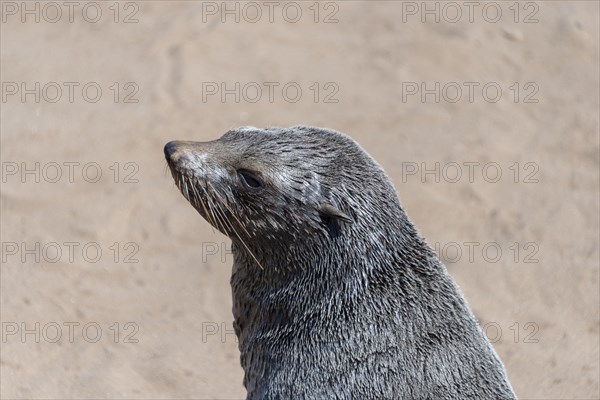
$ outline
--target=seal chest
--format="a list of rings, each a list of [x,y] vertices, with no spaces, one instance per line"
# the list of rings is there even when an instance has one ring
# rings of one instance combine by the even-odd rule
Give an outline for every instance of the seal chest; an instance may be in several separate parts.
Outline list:
[[[190,204],[214,227],[231,238],[234,261],[231,279],[234,321],[249,398],[440,399],[515,399],[503,365],[482,332],[462,295],[435,254],[419,235],[401,207],[390,179],[376,162],[349,137],[329,129],[298,126],[290,128],[242,128],[225,133],[220,139],[209,142],[169,142],[163,150],[176,184]]]

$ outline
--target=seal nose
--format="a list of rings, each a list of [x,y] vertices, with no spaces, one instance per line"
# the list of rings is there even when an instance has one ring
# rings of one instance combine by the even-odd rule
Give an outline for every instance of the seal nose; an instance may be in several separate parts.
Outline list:
[[[173,156],[177,149],[177,141],[169,141],[164,147],[164,153],[167,160],[171,160]]]
[[[169,141],[164,147],[164,152],[167,162],[176,164],[183,159],[193,159],[199,162],[205,159],[210,150],[206,142],[180,141]]]

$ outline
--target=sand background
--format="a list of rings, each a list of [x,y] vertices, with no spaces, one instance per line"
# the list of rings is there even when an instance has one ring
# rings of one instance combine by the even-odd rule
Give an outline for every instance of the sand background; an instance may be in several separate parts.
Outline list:
[[[259,2],[263,17],[253,24],[254,10],[238,2],[240,22],[232,15],[210,14],[222,4],[187,1],[97,2],[103,14],[97,23],[85,21],[81,1],[70,23],[66,6],[58,23],[46,3],[26,2],[46,13],[37,23],[31,15],[21,21],[21,3],[2,2],[1,51],[2,109],[1,113],[2,213],[1,319],[3,336],[0,358],[2,399],[243,399],[242,372],[232,327],[229,241],[200,218],[177,191],[165,169],[162,146],[172,139],[209,140],[236,126],[286,126],[304,124],[329,127],[349,134],[382,164],[394,182],[404,207],[425,238],[440,252],[502,358],[517,394],[524,399],[599,399],[599,117],[599,9],[596,1],[544,1],[519,3],[516,23],[514,2],[500,2],[501,20],[493,22],[495,9],[479,2],[470,22],[466,5],[456,2],[464,15],[454,23],[455,11],[438,2],[440,22],[407,12],[423,3],[349,1],[318,4],[318,23],[313,2],[298,2],[303,16],[294,24],[296,6],[278,3],[270,23],[267,6]],[[402,97],[411,81],[432,88],[454,82],[463,88],[462,97],[454,103],[453,83],[436,103],[434,95]],[[207,81],[233,88],[255,82],[264,90],[256,102],[252,83],[240,97],[207,95]],[[40,102],[31,94],[22,99],[10,82],[32,89],[40,82]],[[480,88],[487,84],[503,89],[497,102],[492,88],[486,101]],[[422,167],[433,169],[439,163],[439,183],[432,174],[421,177]],[[39,162],[40,182],[32,175],[20,176],[23,168],[35,169]],[[78,82],[71,103],[64,82]],[[63,87],[62,97],[52,104],[55,93],[51,81]],[[270,102],[265,81],[278,85]],[[472,103],[465,82],[477,82]],[[22,249],[34,249],[39,245],[40,262]],[[71,261],[65,242],[78,243]],[[65,162],[76,162],[72,183]],[[98,85],[103,93],[97,102],[90,102]],[[136,89],[137,104],[123,102]],[[302,97],[294,103],[294,86],[302,89]],[[95,246],[103,250],[99,261],[93,262]],[[61,165],[62,177],[53,183],[56,167]],[[93,81],[86,99],[80,88]],[[86,9],[86,18],[94,19],[94,5]],[[77,323],[71,341],[67,323]],[[468,255],[469,242],[476,242],[472,259]],[[286,100],[280,88],[291,87]],[[457,165],[461,167],[461,178],[455,181]],[[126,15],[139,21],[124,24]],[[95,167],[103,173],[95,183]],[[62,337],[53,342],[59,325]],[[103,336],[94,342],[98,326]],[[114,242],[120,250],[115,263]],[[497,261],[493,249],[503,250]],[[498,167],[503,175],[494,183]],[[515,81],[520,92],[515,102]],[[114,101],[116,81],[120,93]],[[470,180],[468,165],[475,166]],[[420,173],[409,175],[415,165]]]

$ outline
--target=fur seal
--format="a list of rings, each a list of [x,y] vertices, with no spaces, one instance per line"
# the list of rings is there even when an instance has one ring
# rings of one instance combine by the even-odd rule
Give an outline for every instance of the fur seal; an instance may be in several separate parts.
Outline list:
[[[335,131],[314,127],[297,126],[289,128],[242,128],[228,131],[220,139],[208,142],[169,142],[163,150],[176,184],[189,202],[214,227],[231,238],[234,257],[231,281],[233,300],[234,328],[238,337],[247,399],[516,399],[503,365],[482,331],[458,288],[434,252],[419,235],[402,208],[390,179],[379,165],[352,139]]]

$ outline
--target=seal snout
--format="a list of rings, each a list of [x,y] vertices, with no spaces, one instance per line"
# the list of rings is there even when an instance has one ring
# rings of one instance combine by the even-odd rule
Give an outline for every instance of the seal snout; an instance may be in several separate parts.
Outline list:
[[[164,147],[164,152],[166,159],[169,164],[177,164],[183,161],[194,161],[196,162],[204,160],[210,151],[210,146],[206,143],[202,142],[180,141],[169,141]]]
[[[164,152],[165,158],[169,167],[173,173],[182,174],[189,176],[193,175],[198,176],[206,176],[208,172],[214,170],[215,166],[208,162],[209,154],[208,144],[203,142],[183,141],[176,141],[169,141],[164,147]]]
[[[169,166],[181,168],[192,160],[196,160],[200,157],[201,152],[195,142],[179,141],[169,141],[164,147],[164,152],[166,160]]]
[[[180,142],[176,141],[170,141],[164,146],[164,150],[165,158],[166,158],[168,162],[176,162],[179,145]]]

